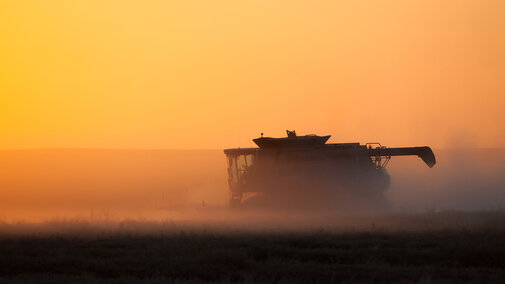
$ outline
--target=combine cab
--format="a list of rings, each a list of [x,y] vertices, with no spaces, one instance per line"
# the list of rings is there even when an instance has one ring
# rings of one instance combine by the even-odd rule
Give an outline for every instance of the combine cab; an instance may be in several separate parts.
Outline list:
[[[229,202],[231,206],[237,206],[259,198],[265,202],[271,201],[271,204],[315,205],[319,207],[326,205],[333,206],[346,201],[349,197],[372,200],[378,200],[382,198],[385,190],[389,187],[390,179],[385,168],[392,156],[402,156],[411,155],[420,157],[429,167],[433,167],[436,162],[434,154],[429,147],[388,148],[378,143],[368,143],[364,145],[357,143],[325,143],[331,136],[319,136],[313,135],[297,136],[295,131],[287,131],[287,137],[281,138],[259,137],[253,140],[260,148],[237,148],[223,150],[227,157],[228,164]]]

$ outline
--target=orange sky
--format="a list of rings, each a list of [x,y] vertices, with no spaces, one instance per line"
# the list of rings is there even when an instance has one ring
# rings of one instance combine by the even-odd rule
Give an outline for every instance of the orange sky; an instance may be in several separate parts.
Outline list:
[[[249,139],[263,132],[270,136],[284,135],[286,127],[301,133],[333,134],[332,141],[379,141],[391,146],[428,145],[435,147],[505,147],[505,0],[453,1],[187,1],[14,1],[2,0],[0,6],[0,149],[54,147],[156,148],[219,148],[251,145]]]

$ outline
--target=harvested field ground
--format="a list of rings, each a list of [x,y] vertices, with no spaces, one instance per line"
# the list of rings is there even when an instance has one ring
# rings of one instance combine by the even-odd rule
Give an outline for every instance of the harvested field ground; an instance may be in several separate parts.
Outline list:
[[[35,282],[46,283],[91,282],[111,283],[226,282],[264,283],[351,282],[486,282],[503,282],[505,278],[505,214],[501,212],[443,212],[405,215],[388,215],[350,219],[344,224],[325,225],[324,227],[306,226],[298,228],[277,226],[251,228],[230,224],[131,221],[90,223],[82,221],[63,221],[38,224],[0,224],[0,281],[15,283]]]

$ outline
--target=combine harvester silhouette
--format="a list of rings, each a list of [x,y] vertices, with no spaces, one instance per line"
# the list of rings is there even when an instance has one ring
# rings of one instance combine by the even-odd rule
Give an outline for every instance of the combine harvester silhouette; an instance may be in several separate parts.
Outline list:
[[[437,163],[432,150],[428,146],[418,147],[391,148],[383,146],[379,143],[326,143],[330,136],[305,135],[297,136],[295,131],[287,131],[287,137],[279,138],[263,137],[263,132],[260,138],[252,139],[259,148],[236,148],[224,150],[228,163],[229,202],[230,206],[238,206],[248,203],[248,196],[250,200],[260,199],[274,206],[312,207],[331,208],[349,206],[349,200],[366,201],[370,206],[388,203],[383,194],[390,185],[390,177],[385,169],[392,156],[418,156],[431,168]]]

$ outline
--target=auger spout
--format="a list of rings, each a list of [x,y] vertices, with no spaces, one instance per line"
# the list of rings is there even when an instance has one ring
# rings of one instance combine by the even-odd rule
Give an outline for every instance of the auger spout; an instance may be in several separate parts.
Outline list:
[[[385,156],[383,157],[392,156],[402,156],[415,155],[422,159],[431,169],[436,163],[436,159],[434,154],[431,148],[426,146],[421,147],[410,147],[388,148],[378,148],[368,149],[370,156]]]

